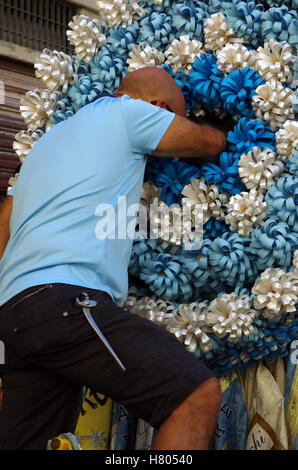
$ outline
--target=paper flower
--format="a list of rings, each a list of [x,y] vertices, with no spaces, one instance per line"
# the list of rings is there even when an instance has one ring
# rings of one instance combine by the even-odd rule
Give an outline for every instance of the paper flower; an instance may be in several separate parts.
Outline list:
[[[151,258],[154,254],[157,245],[157,241],[154,239],[150,239],[136,238],[133,243],[131,256],[128,270],[131,275],[136,276],[140,275],[140,267],[144,262],[146,260]]]
[[[291,265],[293,252],[298,243],[298,235],[292,231],[286,223],[281,222],[277,223],[277,221],[269,218],[265,222],[264,226],[258,228],[253,231],[250,246],[250,252],[255,255],[255,262],[258,270],[263,270],[270,267],[280,267],[284,269],[288,268]]]
[[[179,342],[182,342],[188,351],[194,354],[199,346],[205,354],[213,349],[211,340],[204,331],[204,326],[206,326],[206,316],[203,312],[206,307],[205,303],[194,303],[189,305],[185,304],[179,305],[178,310],[174,312],[172,320],[168,323],[167,328],[168,331],[175,335]]]
[[[271,184],[281,175],[284,170],[284,165],[281,161],[277,160],[277,154],[270,149],[266,148],[262,149],[258,147],[254,147],[250,152],[242,155],[239,161],[238,168],[239,175],[248,190],[255,189],[260,193],[264,193]]]
[[[236,35],[247,43],[251,44],[254,47],[258,47],[262,40],[262,33],[263,11],[261,5],[257,5],[252,1],[246,2],[238,0],[232,0],[232,2],[227,2],[227,8],[223,9],[228,21],[229,26],[234,30]]]
[[[195,60],[192,69],[189,74],[189,79],[193,89],[193,94],[196,100],[204,104],[209,110],[213,110],[215,108],[220,108],[222,104],[220,96],[220,88],[222,80],[224,77],[222,72],[218,70],[216,58],[213,54],[206,55],[201,53],[201,56]]]
[[[287,120],[283,125],[276,133],[275,138],[276,136],[276,149],[278,153],[282,158],[284,162],[287,162],[298,148],[298,121],[291,120]]]
[[[45,48],[34,65],[36,77],[43,80],[49,92],[59,91],[65,94],[69,86],[73,84],[77,76],[78,63],[73,61],[73,59],[65,53],[56,51],[51,51]]]
[[[291,47],[286,41],[278,42],[272,38],[262,47],[258,47],[256,58],[256,64],[255,66],[259,73],[267,82],[273,80],[282,83],[291,83],[293,79],[293,69],[295,60],[295,56]]]
[[[144,318],[148,319],[154,323],[164,327],[166,327],[173,317],[175,308],[173,303],[160,299],[155,296],[151,297],[143,297],[135,302],[133,306],[129,309],[132,314],[137,314]]]
[[[184,245],[178,257],[180,262],[183,267],[183,270],[189,274],[195,287],[200,287],[204,286],[209,278],[209,250],[210,240],[203,240],[201,245],[199,249],[186,249],[189,245]]]
[[[15,173],[14,176],[10,177],[8,181],[7,194],[8,196],[12,188],[18,179],[19,175],[19,173]]]
[[[294,119],[294,115],[292,107],[292,99],[294,92],[289,88],[284,88],[279,82],[271,81],[263,85],[260,85],[255,91],[255,95],[252,99],[252,106],[255,112],[257,119],[261,119],[268,123],[272,131],[276,131],[280,127],[289,119]]]
[[[237,231],[241,235],[245,237],[249,237],[255,228],[263,224],[266,216],[266,211],[267,205],[264,199],[263,195],[259,194],[256,190],[253,189],[248,192],[241,192],[241,193],[231,197],[227,207],[227,214],[225,217],[226,224],[230,226],[230,228],[233,232]]]
[[[225,193],[226,192],[233,195],[237,194],[245,190],[245,186],[242,182],[239,176],[238,171],[238,165],[239,157],[235,154],[231,152],[222,152],[220,156],[220,162],[219,166],[213,163],[207,163],[203,165],[201,170],[204,177],[207,183],[217,185],[221,193]]]
[[[92,82],[89,75],[80,75],[73,86],[69,89],[68,96],[72,103],[73,107],[76,112],[82,107],[89,103],[98,95],[103,92],[104,86],[101,82]]]
[[[107,46],[113,58],[114,57],[119,57],[125,61],[127,60],[129,52],[133,49],[132,48],[138,41],[140,30],[139,26],[137,22],[133,22],[131,26],[126,27],[120,26],[116,26],[109,29],[107,36]]]
[[[174,2],[171,12],[173,22],[173,26],[175,30],[177,37],[188,35],[192,39],[196,39],[203,42],[203,32],[204,20],[209,16],[204,8],[201,8],[201,4],[195,7],[191,2],[178,2],[175,4]]]
[[[277,182],[269,187],[265,198],[267,205],[267,213],[270,217],[282,222],[286,223],[291,227],[294,232],[298,232],[298,178],[292,176],[280,178]]]
[[[242,117],[247,116],[254,117],[254,112],[252,108],[252,99],[254,96],[258,86],[265,83],[258,73],[247,67],[246,68],[234,70],[227,77],[222,80],[220,90],[220,95],[224,108],[232,115]]]
[[[21,131],[16,134],[15,139],[13,143],[13,148],[15,152],[19,158],[20,162],[23,163],[26,157],[33,147],[39,138],[44,134],[42,130],[38,129],[35,132],[29,129],[26,131]]]
[[[90,66],[91,73],[90,74],[92,81],[102,83],[105,91],[113,93],[119,86],[121,82],[127,74],[127,68],[123,60],[117,57],[113,58],[110,53],[108,49],[101,49],[98,53],[92,60]]]
[[[149,17],[145,17],[140,23],[140,41],[146,43],[151,46],[164,52],[170,43],[172,43],[175,37],[172,27],[172,18],[164,13],[153,12]]]
[[[206,321],[208,326],[211,327],[213,332],[220,338],[226,337],[227,341],[231,343],[238,343],[241,339],[242,335],[249,336],[254,333],[253,321],[258,317],[258,313],[252,308],[250,297],[246,295],[238,296],[234,293],[229,294],[224,294],[212,301],[206,310]]]
[[[184,212],[180,206],[176,204],[169,206],[164,202],[156,198],[150,206],[150,236],[154,238],[159,238],[175,245],[180,245],[187,239],[191,229],[191,220],[188,222],[184,216]]]
[[[256,57],[256,54],[254,50],[250,50],[245,46],[241,44],[236,43],[234,44],[227,44],[224,48],[217,50],[217,63],[218,69],[222,71],[226,75],[237,69],[242,69],[248,67],[254,69]]]
[[[227,141],[229,145],[229,151],[240,155],[245,154],[252,150],[255,145],[261,148],[268,148],[275,151],[275,134],[261,121],[255,120],[251,120],[246,117],[242,117],[235,126],[233,130],[228,132]]]
[[[288,167],[290,173],[293,175],[298,178],[298,150],[295,151],[295,152],[290,158],[286,166]]]
[[[294,312],[296,309],[296,305],[298,301],[298,281],[289,273],[284,272],[282,269],[276,268],[268,268],[262,273],[260,277],[255,283],[252,289],[252,293],[254,294],[254,307],[263,311],[262,315],[268,319],[273,319],[278,316],[285,313]]]
[[[165,56],[162,52],[155,48],[145,44],[146,43],[142,43],[137,45],[133,45],[128,57],[127,61],[128,67],[128,71],[132,72],[141,68],[146,67],[160,67],[164,64],[165,60]]]
[[[184,187],[181,193],[184,196],[181,201],[182,205],[187,204],[191,207],[193,219],[197,217],[202,220],[204,225],[212,216],[218,220],[224,219],[224,209],[227,203],[227,196],[224,194],[220,194],[217,185],[209,185],[203,177],[199,179],[192,179],[189,184]]]
[[[263,17],[262,30],[262,34],[264,42],[274,39],[277,41],[284,41],[288,42],[291,46],[295,47],[295,40],[297,43],[297,38],[293,37],[291,33],[291,30],[297,20],[297,11],[289,10],[284,4],[280,7],[273,7],[268,10],[264,12]]]
[[[51,123],[50,119],[55,111],[57,101],[60,97],[60,94],[56,93],[51,93],[47,90],[42,90],[36,89],[33,91],[28,91],[25,96],[21,98],[20,103],[20,111],[21,115],[25,122],[28,128],[34,131],[38,128],[43,128],[45,125],[45,130],[48,131],[51,127]]]
[[[211,267],[210,274],[214,279],[219,279],[225,282],[230,286],[242,285],[247,282],[253,279],[255,273],[251,261],[251,255],[248,250],[247,245],[248,244],[247,240],[236,233],[227,232],[210,243],[209,252],[209,263]]]
[[[211,15],[211,17],[206,19],[204,23],[204,37],[205,49],[215,52],[222,49],[226,44],[237,43],[244,42],[236,36],[233,29],[229,28],[227,18],[223,14],[219,12]]]
[[[149,259],[144,260],[144,261],[140,267],[140,278],[147,284],[149,289],[155,294],[165,300],[184,302],[191,299],[193,291],[190,279],[182,270],[181,264],[179,263],[177,259],[168,253],[157,253]]]
[[[84,61],[89,64],[91,60],[100,48],[106,44],[106,37],[103,31],[101,22],[95,18],[91,19],[86,15],[75,15],[69,25],[70,29],[65,32],[71,45],[75,46],[75,51],[78,58]]]
[[[59,100],[56,104],[56,108],[55,113],[51,116],[50,120],[52,125],[55,125],[67,119],[75,114],[75,110],[71,103],[70,99],[68,98],[64,98]]]
[[[99,12],[100,19],[104,22],[108,22],[107,23],[109,27],[121,25],[127,26],[131,25],[134,19],[139,20],[143,17],[145,13],[143,9],[139,4],[139,2],[131,0],[116,0],[112,1],[106,0],[97,0],[97,5]]]
[[[155,176],[154,184],[161,187],[161,199],[169,206],[172,204],[180,202],[182,197],[181,192],[184,187],[190,182],[192,178],[197,178],[201,176],[200,171],[197,167],[183,163],[182,161],[177,160],[171,160],[165,165],[161,168],[159,174]]]
[[[180,72],[186,71],[190,71],[195,60],[199,56],[204,53],[203,49],[203,45],[201,42],[194,39],[191,40],[188,35],[183,35],[185,36],[180,36],[179,40],[175,39],[173,41],[165,52],[166,63],[172,67],[173,74],[175,75]]]

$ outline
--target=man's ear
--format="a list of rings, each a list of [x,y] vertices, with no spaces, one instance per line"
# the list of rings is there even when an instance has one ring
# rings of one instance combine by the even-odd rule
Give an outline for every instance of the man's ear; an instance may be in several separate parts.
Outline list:
[[[161,108],[169,110],[169,107],[166,101],[160,100],[154,100],[150,101],[150,103]]]

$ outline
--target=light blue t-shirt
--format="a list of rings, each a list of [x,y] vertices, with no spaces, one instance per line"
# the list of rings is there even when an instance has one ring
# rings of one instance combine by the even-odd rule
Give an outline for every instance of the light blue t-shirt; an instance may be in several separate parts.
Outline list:
[[[103,290],[110,294],[116,304],[122,305],[126,298],[128,286],[128,267],[133,242],[131,230],[136,218],[136,212],[131,209],[139,204],[147,155],[155,150],[174,118],[174,114],[142,101],[124,96],[120,98],[112,97],[103,97],[84,107],[72,117],[58,124],[38,140],[24,162],[13,190],[13,208],[10,223],[10,238],[0,264],[0,306],[18,293],[30,287],[46,283],[65,283]],[[125,233],[124,222],[130,226],[130,233]],[[125,205],[130,216],[125,217]]]

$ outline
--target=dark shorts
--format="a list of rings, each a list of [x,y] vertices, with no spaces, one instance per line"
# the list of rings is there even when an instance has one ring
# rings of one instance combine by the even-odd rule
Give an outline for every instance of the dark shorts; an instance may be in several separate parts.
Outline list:
[[[187,398],[206,378],[214,377],[213,373],[179,343],[175,336],[150,321],[125,311],[114,304],[109,295],[103,292],[65,284],[53,284],[49,286],[35,286],[19,294],[0,308],[0,340],[5,344],[5,364],[0,366],[0,374],[3,384],[3,405],[0,414],[0,449],[45,449],[48,439],[65,432],[74,432],[80,408],[83,386],[89,387],[92,391],[103,394],[128,408],[132,414],[143,419],[157,429],[173,410]],[[82,292],[88,292],[90,299],[98,300],[97,306],[90,311],[96,323],[115,351],[127,370],[124,374],[85,318],[81,308],[75,305],[75,298]]]

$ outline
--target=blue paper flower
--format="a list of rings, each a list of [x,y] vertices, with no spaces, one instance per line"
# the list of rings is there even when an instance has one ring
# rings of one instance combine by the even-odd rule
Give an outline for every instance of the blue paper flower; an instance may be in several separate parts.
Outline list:
[[[263,11],[262,5],[257,4],[253,1],[246,2],[239,0],[233,0],[231,4],[227,4],[224,12],[228,20],[229,27],[233,29],[239,38],[243,38],[245,42],[249,43],[256,48],[262,44],[262,33]]]
[[[224,281],[231,286],[240,285],[253,280],[255,275],[255,271],[251,261],[252,258],[248,249],[248,240],[243,238],[237,234],[227,232],[211,242],[209,250],[209,261],[211,268],[210,274],[212,278]]]
[[[223,220],[218,220],[213,217],[211,217],[204,226],[204,239],[207,239],[212,240],[220,236],[229,231],[229,228]]]
[[[293,48],[297,47],[297,12],[294,10],[289,10],[285,4],[280,7],[272,8],[265,12],[263,16],[262,33],[264,42],[268,42],[270,39],[274,39],[279,42],[284,41],[288,42]]]
[[[188,111],[189,111],[195,107],[196,103],[196,101],[193,95],[193,88],[191,82],[190,84],[189,74],[188,74],[184,72],[180,73],[175,76],[174,75],[172,69],[172,67],[168,65],[163,65],[162,68],[164,70],[171,76],[178,85],[180,88],[183,94],[185,101],[186,106],[186,110],[185,114],[187,115]]]
[[[76,112],[82,107],[91,102],[98,94],[102,93],[104,86],[101,82],[92,82],[89,75],[80,75],[74,85],[70,88],[68,92],[68,96],[72,103],[73,107]]]
[[[132,25],[125,28],[121,26],[110,27],[107,37],[107,46],[113,58],[114,57],[120,57],[126,62],[128,55],[131,50],[133,45],[137,43],[140,31],[140,28],[136,20]]]
[[[296,150],[287,163],[286,166],[289,170],[290,173],[298,178],[298,150]]]
[[[121,82],[127,74],[128,70],[126,65],[124,61],[120,58],[116,57],[112,58],[111,54],[107,48],[104,48],[98,52],[98,53],[92,60],[90,65],[91,73],[91,78],[93,82],[98,82],[102,83],[105,91],[112,93],[118,88]]]
[[[202,166],[201,170],[204,177],[207,183],[212,184],[216,184],[219,188],[220,192],[227,192],[232,195],[238,194],[242,191],[246,190],[245,186],[239,176],[238,171],[238,164],[240,156],[236,154],[229,152],[223,152],[220,156],[220,162],[219,166],[213,163],[207,163]]]
[[[176,36],[188,35],[190,39],[195,39],[203,42],[203,32],[204,20],[209,17],[209,15],[206,8],[202,8],[201,5],[196,5],[196,7],[190,2],[180,2],[173,6],[171,11],[171,15],[173,20],[173,26],[176,31]]]
[[[140,267],[140,277],[148,286],[153,293],[164,300],[177,301],[181,303],[189,301],[191,299],[193,292],[191,280],[187,274],[183,272],[182,267],[177,258],[167,253],[163,254],[155,254],[149,259],[145,259],[143,263]]]
[[[252,98],[255,94],[255,91],[258,86],[265,83],[261,76],[259,74],[248,67],[232,71],[227,77],[223,79],[221,83],[220,94],[223,103],[223,107],[232,115],[238,118],[246,116],[251,117],[255,116],[254,110],[252,108]]]
[[[267,214],[276,220],[287,223],[292,230],[297,233],[298,231],[298,178],[294,176],[280,178],[275,184],[270,186],[265,197],[265,200],[268,206],[267,209]]]
[[[257,147],[263,148],[267,147],[275,151],[275,134],[261,121],[255,120],[253,121],[246,117],[242,117],[239,121],[234,128],[233,131],[229,131],[228,134],[227,139],[229,151],[233,152],[239,155],[246,154],[253,149],[254,146],[259,146]]]
[[[69,98],[65,97],[64,96],[57,104],[55,113],[51,116],[50,120],[53,126],[60,122],[64,121],[74,115],[76,111],[75,110]]]
[[[191,250],[183,249],[178,257],[185,272],[189,274],[193,283],[196,288],[204,286],[206,282],[210,275],[209,272],[208,252],[210,243],[210,240],[203,240],[202,244],[200,249],[195,250]]]
[[[298,245],[298,234],[295,234],[286,223],[282,222],[278,223],[273,219],[267,219],[263,227],[256,228],[252,234],[250,245],[250,251],[255,257],[255,263],[258,270],[264,270],[270,267],[280,267],[286,270],[291,265],[293,253]]]
[[[150,259],[154,255],[154,251],[157,245],[157,240],[153,239],[143,239],[135,239],[133,243],[131,256],[128,270],[130,274],[136,277],[140,275],[140,265],[142,265],[146,259]]]
[[[139,41],[147,43],[151,46],[164,51],[168,46],[175,38],[172,25],[172,18],[164,13],[153,12],[152,15],[148,16],[141,20],[140,25],[140,34]]]
[[[220,89],[222,81],[224,77],[223,73],[218,69],[216,57],[212,54],[207,55],[201,54],[199,58],[196,59],[189,74],[189,79],[193,89],[193,94],[195,99],[206,106],[208,110],[212,111],[215,108],[220,108],[222,105],[220,94]]]
[[[189,183],[192,178],[199,178],[201,175],[200,170],[196,166],[192,165],[186,164],[178,160],[172,160],[161,168],[159,174],[155,178],[155,184],[161,187],[161,199],[169,206],[172,204],[180,202],[182,197],[181,192],[184,187]]]

